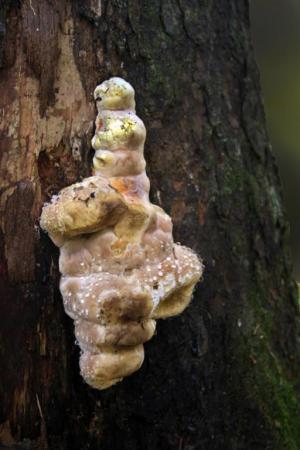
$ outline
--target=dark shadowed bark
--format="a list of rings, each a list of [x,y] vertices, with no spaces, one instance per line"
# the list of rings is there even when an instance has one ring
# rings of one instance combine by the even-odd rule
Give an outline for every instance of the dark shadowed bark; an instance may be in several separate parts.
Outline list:
[[[267,135],[257,69],[254,61],[249,29],[248,2],[243,0],[103,0],[72,1],[66,0],[0,0],[0,94],[1,204],[0,393],[0,448],[65,450],[110,449],[139,450],[170,449],[201,450],[298,449],[300,445],[299,382],[298,306],[287,247],[287,227],[278,175]],[[198,287],[191,305],[180,317],[159,322],[156,336],[146,346],[146,359],[140,371],[109,390],[98,392],[84,384],[79,374],[78,349],[74,342],[72,322],[64,313],[59,292],[58,252],[37,224],[42,204],[61,188],[90,174],[91,147],[95,110],[92,93],[95,86],[112,75],[118,75],[128,80],[136,89],[138,115],[143,119],[148,131],[145,151],[154,202],[162,205],[173,218],[176,239],[193,248],[203,257],[206,268],[203,282]]]

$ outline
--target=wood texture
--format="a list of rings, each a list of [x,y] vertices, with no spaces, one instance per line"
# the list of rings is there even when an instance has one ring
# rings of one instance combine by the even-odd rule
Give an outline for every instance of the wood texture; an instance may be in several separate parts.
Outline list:
[[[64,0],[2,0],[0,16],[0,146],[1,201],[0,400],[0,447],[6,449],[131,449],[231,449],[296,449],[300,447],[299,422],[299,316],[295,283],[291,278],[290,256],[287,247],[288,233],[279,178],[268,140],[257,72],[250,37],[247,1],[145,0],[88,0],[84,2]],[[137,91],[137,113],[144,120],[148,133],[145,152],[152,189],[152,200],[164,207],[173,218],[176,238],[203,255],[206,268],[204,282],[200,284],[192,304],[182,316],[159,324],[157,334],[147,345],[145,363],[140,371],[112,389],[100,393],[83,384],[78,371],[78,349],[74,342],[71,320],[64,314],[58,288],[57,251],[39,228],[38,221],[42,203],[63,187],[89,174],[92,154],[90,144],[95,114],[92,92],[97,84],[113,75],[128,79]]]

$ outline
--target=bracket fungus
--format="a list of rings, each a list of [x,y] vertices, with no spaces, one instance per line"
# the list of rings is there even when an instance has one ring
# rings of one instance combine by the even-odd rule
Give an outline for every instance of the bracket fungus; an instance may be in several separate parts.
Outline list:
[[[61,275],[60,288],[66,313],[74,320],[76,337],[81,348],[80,367],[82,376],[89,385],[97,389],[106,389],[140,368],[144,358],[143,343],[151,339],[155,331],[156,319],[174,316],[181,313],[190,302],[194,286],[202,275],[203,267],[195,253],[189,248],[173,243],[171,218],[160,208],[149,201],[149,180],[145,171],[144,146],[146,131],[143,122],[135,114],[134,88],[121,78],[114,77],[97,86],[94,93],[98,111],[95,134],[91,142],[95,151],[92,176],[63,189],[43,207],[40,224],[60,250],[59,265]]]

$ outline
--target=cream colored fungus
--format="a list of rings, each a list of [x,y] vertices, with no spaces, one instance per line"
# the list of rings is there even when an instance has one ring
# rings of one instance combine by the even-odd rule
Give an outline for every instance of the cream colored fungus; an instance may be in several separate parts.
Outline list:
[[[44,206],[41,217],[41,225],[60,249],[59,267],[62,274],[60,288],[66,313],[74,320],[76,337],[81,348],[80,367],[82,376],[89,385],[97,389],[106,389],[140,368],[144,357],[143,343],[151,338],[155,331],[155,319],[174,316],[182,312],[190,302],[194,286],[202,275],[203,267],[195,253],[190,249],[173,243],[171,219],[162,209],[149,201],[149,180],[145,172],[144,147],[146,132],[144,124],[135,114],[134,88],[123,79],[115,77],[100,84],[94,94],[98,110],[95,135],[91,141],[95,152],[93,161],[94,175],[64,189]]]

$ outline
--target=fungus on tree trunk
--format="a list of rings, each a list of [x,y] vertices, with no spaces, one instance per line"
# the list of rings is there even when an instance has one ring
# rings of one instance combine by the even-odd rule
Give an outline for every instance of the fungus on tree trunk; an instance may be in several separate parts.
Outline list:
[[[139,369],[144,359],[143,343],[153,336],[155,329],[155,319],[170,317],[181,313],[190,302],[194,286],[200,278],[203,270],[201,262],[192,250],[174,243],[172,233],[172,223],[170,217],[160,208],[149,201],[149,180],[145,172],[145,162],[143,154],[146,131],[143,123],[135,114],[134,90],[131,85],[122,79],[115,77],[98,85],[94,94],[97,105],[96,131],[92,143],[95,153],[93,161],[94,175],[64,189],[42,208],[41,225],[60,249],[60,270],[62,274],[60,286],[66,313],[74,319],[76,337],[82,350],[80,361],[81,373],[87,383],[98,390],[107,388]]]

